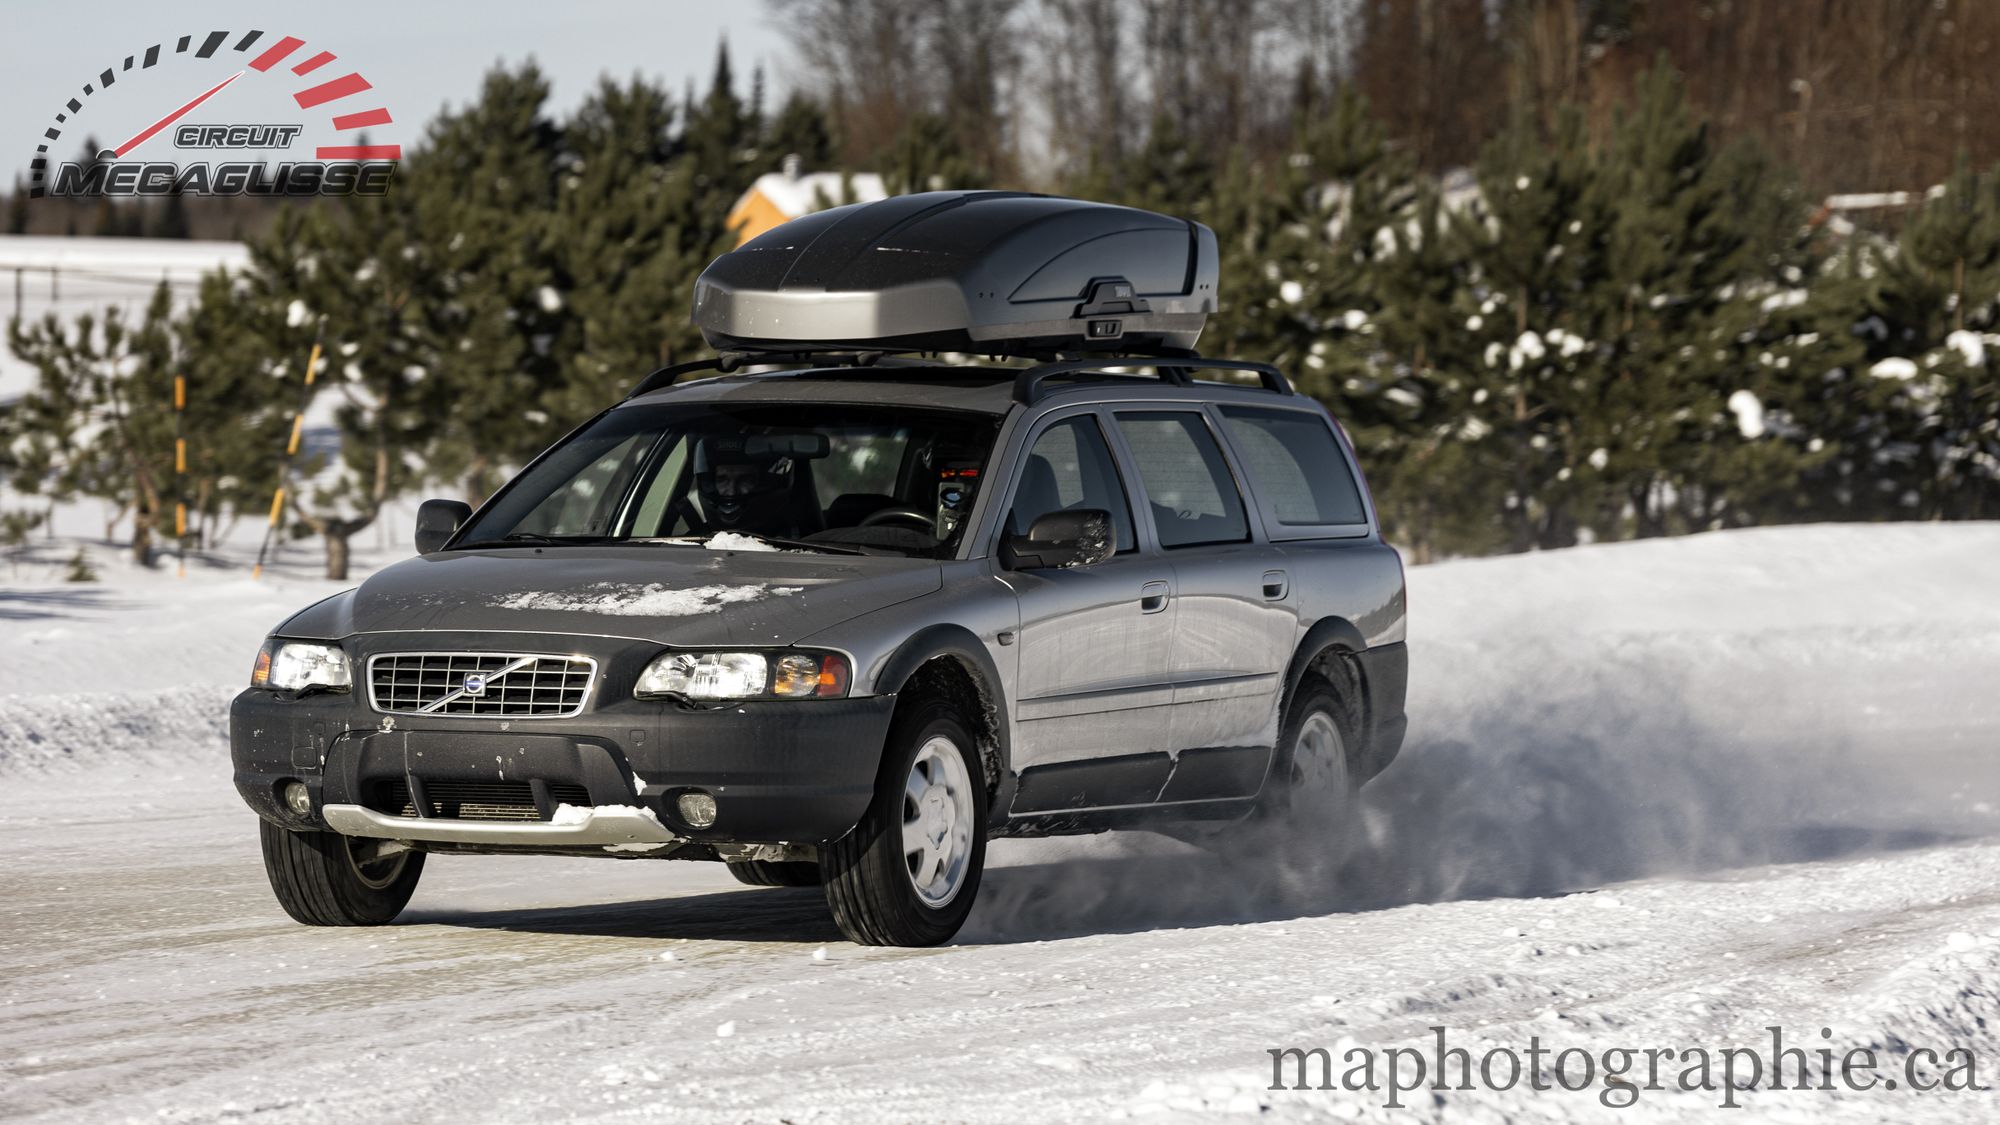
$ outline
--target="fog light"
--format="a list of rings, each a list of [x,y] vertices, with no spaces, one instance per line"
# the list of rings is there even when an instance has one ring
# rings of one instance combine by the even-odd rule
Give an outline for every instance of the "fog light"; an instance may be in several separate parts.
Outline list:
[[[677,808],[682,818],[693,828],[706,828],[712,826],[717,818],[717,805],[715,799],[708,793],[697,791],[682,793],[677,799]]]
[[[310,815],[312,807],[310,794],[306,785],[299,781],[294,780],[285,783],[282,789],[282,797],[289,810],[296,815],[302,817]]]

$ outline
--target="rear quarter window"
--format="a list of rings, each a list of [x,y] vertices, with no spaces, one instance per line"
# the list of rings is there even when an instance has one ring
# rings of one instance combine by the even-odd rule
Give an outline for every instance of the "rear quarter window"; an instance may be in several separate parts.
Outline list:
[[[1225,428],[1255,489],[1279,524],[1294,527],[1365,524],[1367,516],[1354,475],[1329,425],[1316,414],[1300,411],[1227,406],[1220,408]]]

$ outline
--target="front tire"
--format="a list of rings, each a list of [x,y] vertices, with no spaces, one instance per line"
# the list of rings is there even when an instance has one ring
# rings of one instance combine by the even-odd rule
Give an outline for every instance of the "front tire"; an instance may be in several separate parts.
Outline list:
[[[840,930],[851,940],[864,945],[931,946],[950,940],[969,914],[980,882],[987,839],[988,804],[977,744],[954,705],[936,698],[915,702],[893,722],[874,801],[856,828],[840,840],[821,848],[820,870],[824,874],[828,901]]]
[[[800,887],[819,886],[822,882],[819,864],[811,861],[772,861],[751,860],[747,861],[728,861],[726,865],[731,875],[744,885],[768,887]]]
[[[425,854],[414,850],[388,851],[384,841],[349,837],[327,831],[292,831],[260,819],[259,826],[266,874],[279,903],[290,917],[303,924],[322,926],[358,926],[387,924],[398,916],[414,892],[424,866]]]

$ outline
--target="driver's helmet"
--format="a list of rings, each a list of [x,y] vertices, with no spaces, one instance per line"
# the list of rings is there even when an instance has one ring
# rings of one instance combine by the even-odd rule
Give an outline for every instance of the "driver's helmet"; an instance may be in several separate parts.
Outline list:
[[[744,439],[738,434],[706,437],[696,444],[694,478],[704,516],[713,528],[743,528],[771,532],[782,531],[792,473],[792,462],[786,457],[744,452]]]

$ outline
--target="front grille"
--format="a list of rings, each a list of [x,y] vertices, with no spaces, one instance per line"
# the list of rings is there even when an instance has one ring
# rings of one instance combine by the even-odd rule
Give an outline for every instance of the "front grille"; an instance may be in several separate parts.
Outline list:
[[[424,813],[427,817],[491,821],[536,821],[542,819],[529,782],[521,781],[429,780],[422,782],[427,805]],[[418,815],[406,780],[396,779],[374,783],[368,802],[369,807],[386,814],[414,818]],[[588,792],[583,786],[569,783],[549,783],[551,805],[569,804],[580,807],[590,807]]]
[[[373,656],[368,664],[371,705],[381,713],[556,718],[572,716],[581,712],[596,670],[596,662],[588,657],[492,653],[396,653]]]

